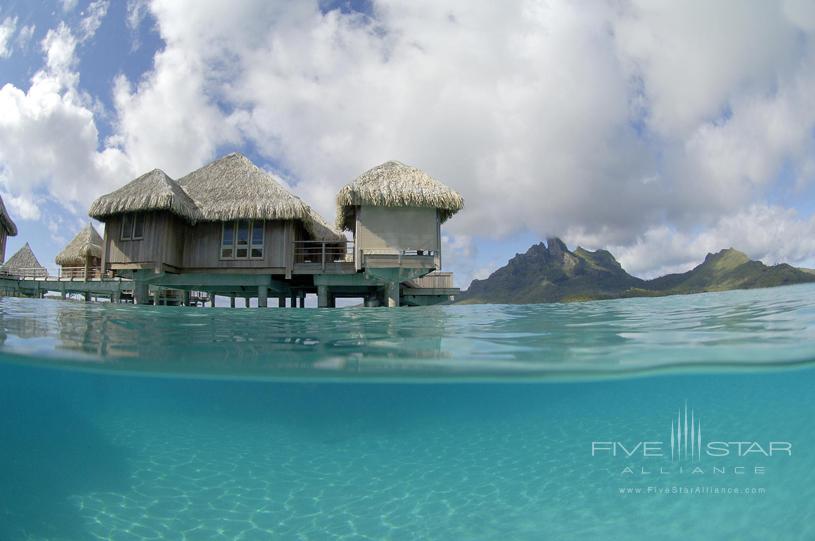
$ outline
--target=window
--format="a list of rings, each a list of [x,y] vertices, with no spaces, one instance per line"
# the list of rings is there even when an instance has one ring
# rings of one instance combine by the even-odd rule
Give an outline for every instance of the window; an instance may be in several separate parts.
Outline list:
[[[144,215],[141,213],[135,213],[133,216],[133,225],[132,240],[138,240],[143,239],[144,231]]]
[[[255,221],[252,223],[251,244],[251,258],[263,258],[264,234],[264,221]]]
[[[123,216],[121,236],[121,240],[130,240],[132,237],[132,214],[124,214]]]
[[[228,259],[234,257],[234,222],[223,222],[221,253],[221,258]]]
[[[237,220],[237,237],[235,257],[238,258],[247,258],[249,251],[249,226],[250,222],[247,220]]]
[[[139,240],[143,239],[144,231],[144,213],[127,213],[123,215],[122,221],[121,240]]]
[[[265,222],[261,220],[236,220],[229,222],[223,222],[222,228],[221,259],[262,259],[264,252],[264,238]]]

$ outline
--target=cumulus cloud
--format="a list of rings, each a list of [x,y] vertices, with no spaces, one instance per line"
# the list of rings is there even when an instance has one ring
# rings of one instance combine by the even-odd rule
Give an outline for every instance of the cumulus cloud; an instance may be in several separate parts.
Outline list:
[[[26,173],[37,179],[52,178],[68,201],[80,201],[78,176],[96,183],[159,166],[176,177],[235,147],[249,148],[281,169],[304,197],[331,218],[335,190],[369,167],[396,158],[422,168],[463,193],[467,209],[445,226],[449,262],[470,276],[483,272],[473,239],[530,231],[540,236],[559,235],[617,248],[634,271],[643,273],[697,261],[706,242],[725,242],[734,232],[722,216],[743,222],[787,210],[765,206],[782,172],[802,191],[815,179],[815,4],[804,0],[728,0],[721,2],[570,2],[374,1],[368,13],[321,9],[321,3],[254,0],[230,4],[184,0],[129,0],[128,25],[136,30],[148,9],[165,44],[154,56],[153,69],[137,81],[119,75],[114,82],[114,134],[99,142],[91,107],[78,95],[75,50],[100,25],[107,3],[95,1],[75,33],[62,26],[49,32],[45,68],[36,75],[28,92],[6,87],[0,97],[13,105],[20,125],[42,126],[55,117],[84,157],[69,176],[35,158]],[[754,240],[742,247],[756,257],[802,257],[790,247],[763,252]],[[665,243],[664,258],[649,262],[636,250]],[[7,165],[10,186],[25,164]],[[11,160],[6,141],[0,131],[0,159]],[[809,223],[806,217],[786,217],[788,224]]]
[[[37,219],[40,215],[39,205],[44,198],[51,198],[75,213],[83,213],[92,198],[115,186],[132,173],[129,161],[120,150],[110,147],[98,151],[99,137],[92,110],[85,97],[76,89],[80,77],[76,71],[76,39],[65,24],[49,31],[41,43],[46,65],[32,77],[30,86],[26,92],[9,83],[0,88],[0,179],[4,199],[21,219]]]
[[[12,38],[16,30],[17,22],[18,21],[17,17],[6,17],[0,24],[0,58],[10,58],[13,49],[12,44]]]
[[[40,218],[41,214],[38,204],[34,201],[30,195],[25,194],[16,196],[10,193],[0,192],[3,200],[10,210],[11,214],[24,220],[36,220]]]
[[[683,272],[701,263],[705,255],[730,247],[743,251],[749,256],[770,265],[784,262],[805,266],[815,266],[815,216],[802,217],[794,210],[777,206],[756,204],[735,213],[720,217],[713,226],[696,233],[679,231],[667,226],[658,226],[649,229],[632,244],[610,247],[626,270],[633,274],[648,278],[672,272]],[[591,244],[591,239],[574,238],[575,242],[587,241]]]
[[[577,226],[610,242],[630,242],[646,228],[666,219],[686,223],[743,207],[762,193],[785,162],[802,162],[811,148],[813,55],[806,3],[668,3],[592,4],[591,8],[564,2],[510,4],[413,2],[374,3],[372,14],[321,12],[317,4],[282,5],[270,2],[244,2],[237,6],[195,5],[157,0],[149,5],[167,47],[156,56],[156,71],[131,94],[121,93],[122,134],[127,150],[144,168],[151,159],[183,167],[239,137],[299,179],[298,189],[327,214],[336,188],[370,166],[395,157],[422,167],[463,192],[469,208],[447,226],[453,233],[501,236],[527,228],[542,235],[562,234]],[[172,135],[147,136],[154,125],[161,134],[186,133],[188,141],[164,141]],[[192,107],[201,112],[201,123],[190,126],[187,114]],[[158,118],[150,103],[160,103],[170,118]],[[177,157],[186,144],[187,161]],[[180,83],[177,95],[168,88]]]

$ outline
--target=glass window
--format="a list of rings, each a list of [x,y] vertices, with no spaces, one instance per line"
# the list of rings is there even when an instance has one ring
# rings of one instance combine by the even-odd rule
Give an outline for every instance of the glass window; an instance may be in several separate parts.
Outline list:
[[[252,229],[252,245],[263,245],[264,233],[264,221],[254,221]]]
[[[263,258],[264,232],[264,221],[240,220],[222,222],[221,259],[236,258]]]
[[[249,242],[250,222],[247,220],[238,220],[236,228],[237,229],[236,242],[237,245],[235,258],[247,258],[249,254]]]
[[[250,254],[252,258],[263,258],[264,236],[265,222],[261,220],[253,221],[252,225],[251,246],[251,250]]]
[[[131,239],[132,231],[132,215],[127,213],[122,215],[122,219],[121,240],[127,240]]]
[[[234,258],[235,228],[235,223],[231,221],[227,222],[223,222],[222,227],[221,257],[222,258]]]
[[[225,246],[232,246],[234,243],[234,222],[223,222],[222,244]]]
[[[133,230],[132,239],[142,239],[144,232],[144,217],[143,213],[135,213],[133,217]]]
[[[237,242],[238,246],[244,246],[249,244],[249,220],[238,220],[237,225]]]

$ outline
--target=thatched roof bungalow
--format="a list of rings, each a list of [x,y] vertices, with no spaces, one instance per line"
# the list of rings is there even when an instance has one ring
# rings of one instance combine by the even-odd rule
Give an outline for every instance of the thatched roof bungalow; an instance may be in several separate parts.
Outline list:
[[[102,238],[90,222],[77,234],[55,258],[55,262],[62,267],[62,276],[88,278],[99,274],[103,252],[102,246],[104,242]]]
[[[28,242],[9,258],[0,268],[4,274],[15,276],[28,277],[42,277],[47,275],[47,271],[40,263],[34,254]]]
[[[165,173],[159,169],[155,169],[138,177],[121,188],[94,201],[89,211],[91,217],[101,220],[118,214],[154,211],[168,211],[193,223],[201,218],[200,212],[187,194]]]
[[[389,161],[369,170],[341,189],[337,196],[337,228],[353,231],[356,245],[358,266],[366,267],[378,260],[377,265],[388,265],[393,256],[399,256],[400,261],[407,255],[432,259],[432,264],[417,259],[416,264],[426,264],[438,270],[441,264],[440,255],[441,244],[440,225],[463,208],[463,198],[458,193],[419,169],[396,161]]]
[[[389,161],[367,171],[342,188],[337,195],[337,227],[342,230],[353,230],[356,211],[361,206],[398,208],[429,208],[438,210],[440,222],[443,223],[463,208],[463,198],[456,192],[418,168],[395,161]]]
[[[0,264],[5,260],[6,241],[8,236],[16,236],[18,232],[16,225],[8,213],[1,197],[0,198]]]
[[[208,164],[176,180],[156,168],[117,190],[95,200],[88,214],[106,223],[102,248],[102,271],[133,278],[134,301],[147,302],[152,287],[154,303],[161,289],[199,290],[232,297],[257,295],[259,306],[265,306],[270,290],[284,306],[286,296],[298,297],[301,307],[306,293],[318,293],[318,306],[331,306],[337,296],[362,296],[370,304],[399,305],[401,295],[416,305],[449,299],[448,288],[433,287],[423,293],[414,281],[441,267],[440,225],[463,207],[461,195],[416,168],[390,161],[361,175],[337,194],[339,231],[331,227],[314,209],[290,191],[280,179],[261,169],[241,154],[234,153]],[[348,242],[342,228],[353,232],[354,243]]]
[[[97,261],[101,260],[103,239],[90,222],[77,234],[55,258],[55,262],[59,265],[65,267],[75,267],[84,266],[88,260]]]
[[[157,169],[139,177],[123,187],[96,200],[89,211],[90,216],[106,223],[104,244],[105,268],[125,270],[152,269],[173,272],[204,272],[245,269],[258,272],[262,269],[270,274],[290,274],[293,261],[293,241],[310,239],[329,240],[345,239],[340,233],[331,229],[319,215],[299,198],[286,189],[275,176],[259,168],[243,155],[234,152],[192,172],[176,181]]]

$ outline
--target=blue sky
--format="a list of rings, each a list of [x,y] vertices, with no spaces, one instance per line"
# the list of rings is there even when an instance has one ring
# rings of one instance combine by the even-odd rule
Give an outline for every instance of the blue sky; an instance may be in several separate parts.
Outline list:
[[[234,3],[137,0],[118,2],[73,0],[52,2],[6,2],[0,9],[0,191],[21,233],[9,241],[9,254],[28,240],[45,266],[87,220],[86,207],[96,197],[157,166],[177,177],[231,151],[239,151],[279,176],[330,220],[334,217],[333,197],[338,188],[365,170],[392,158],[423,168],[464,195],[467,209],[445,225],[445,264],[463,287],[548,236],[560,236],[571,246],[611,249],[629,271],[642,276],[687,269],[712,251],[732,245],[761,260],[815,266],[815,6],[807,1],[646,3],[511,2],[499,8],[492,2],[281,2],[248,0]]]

